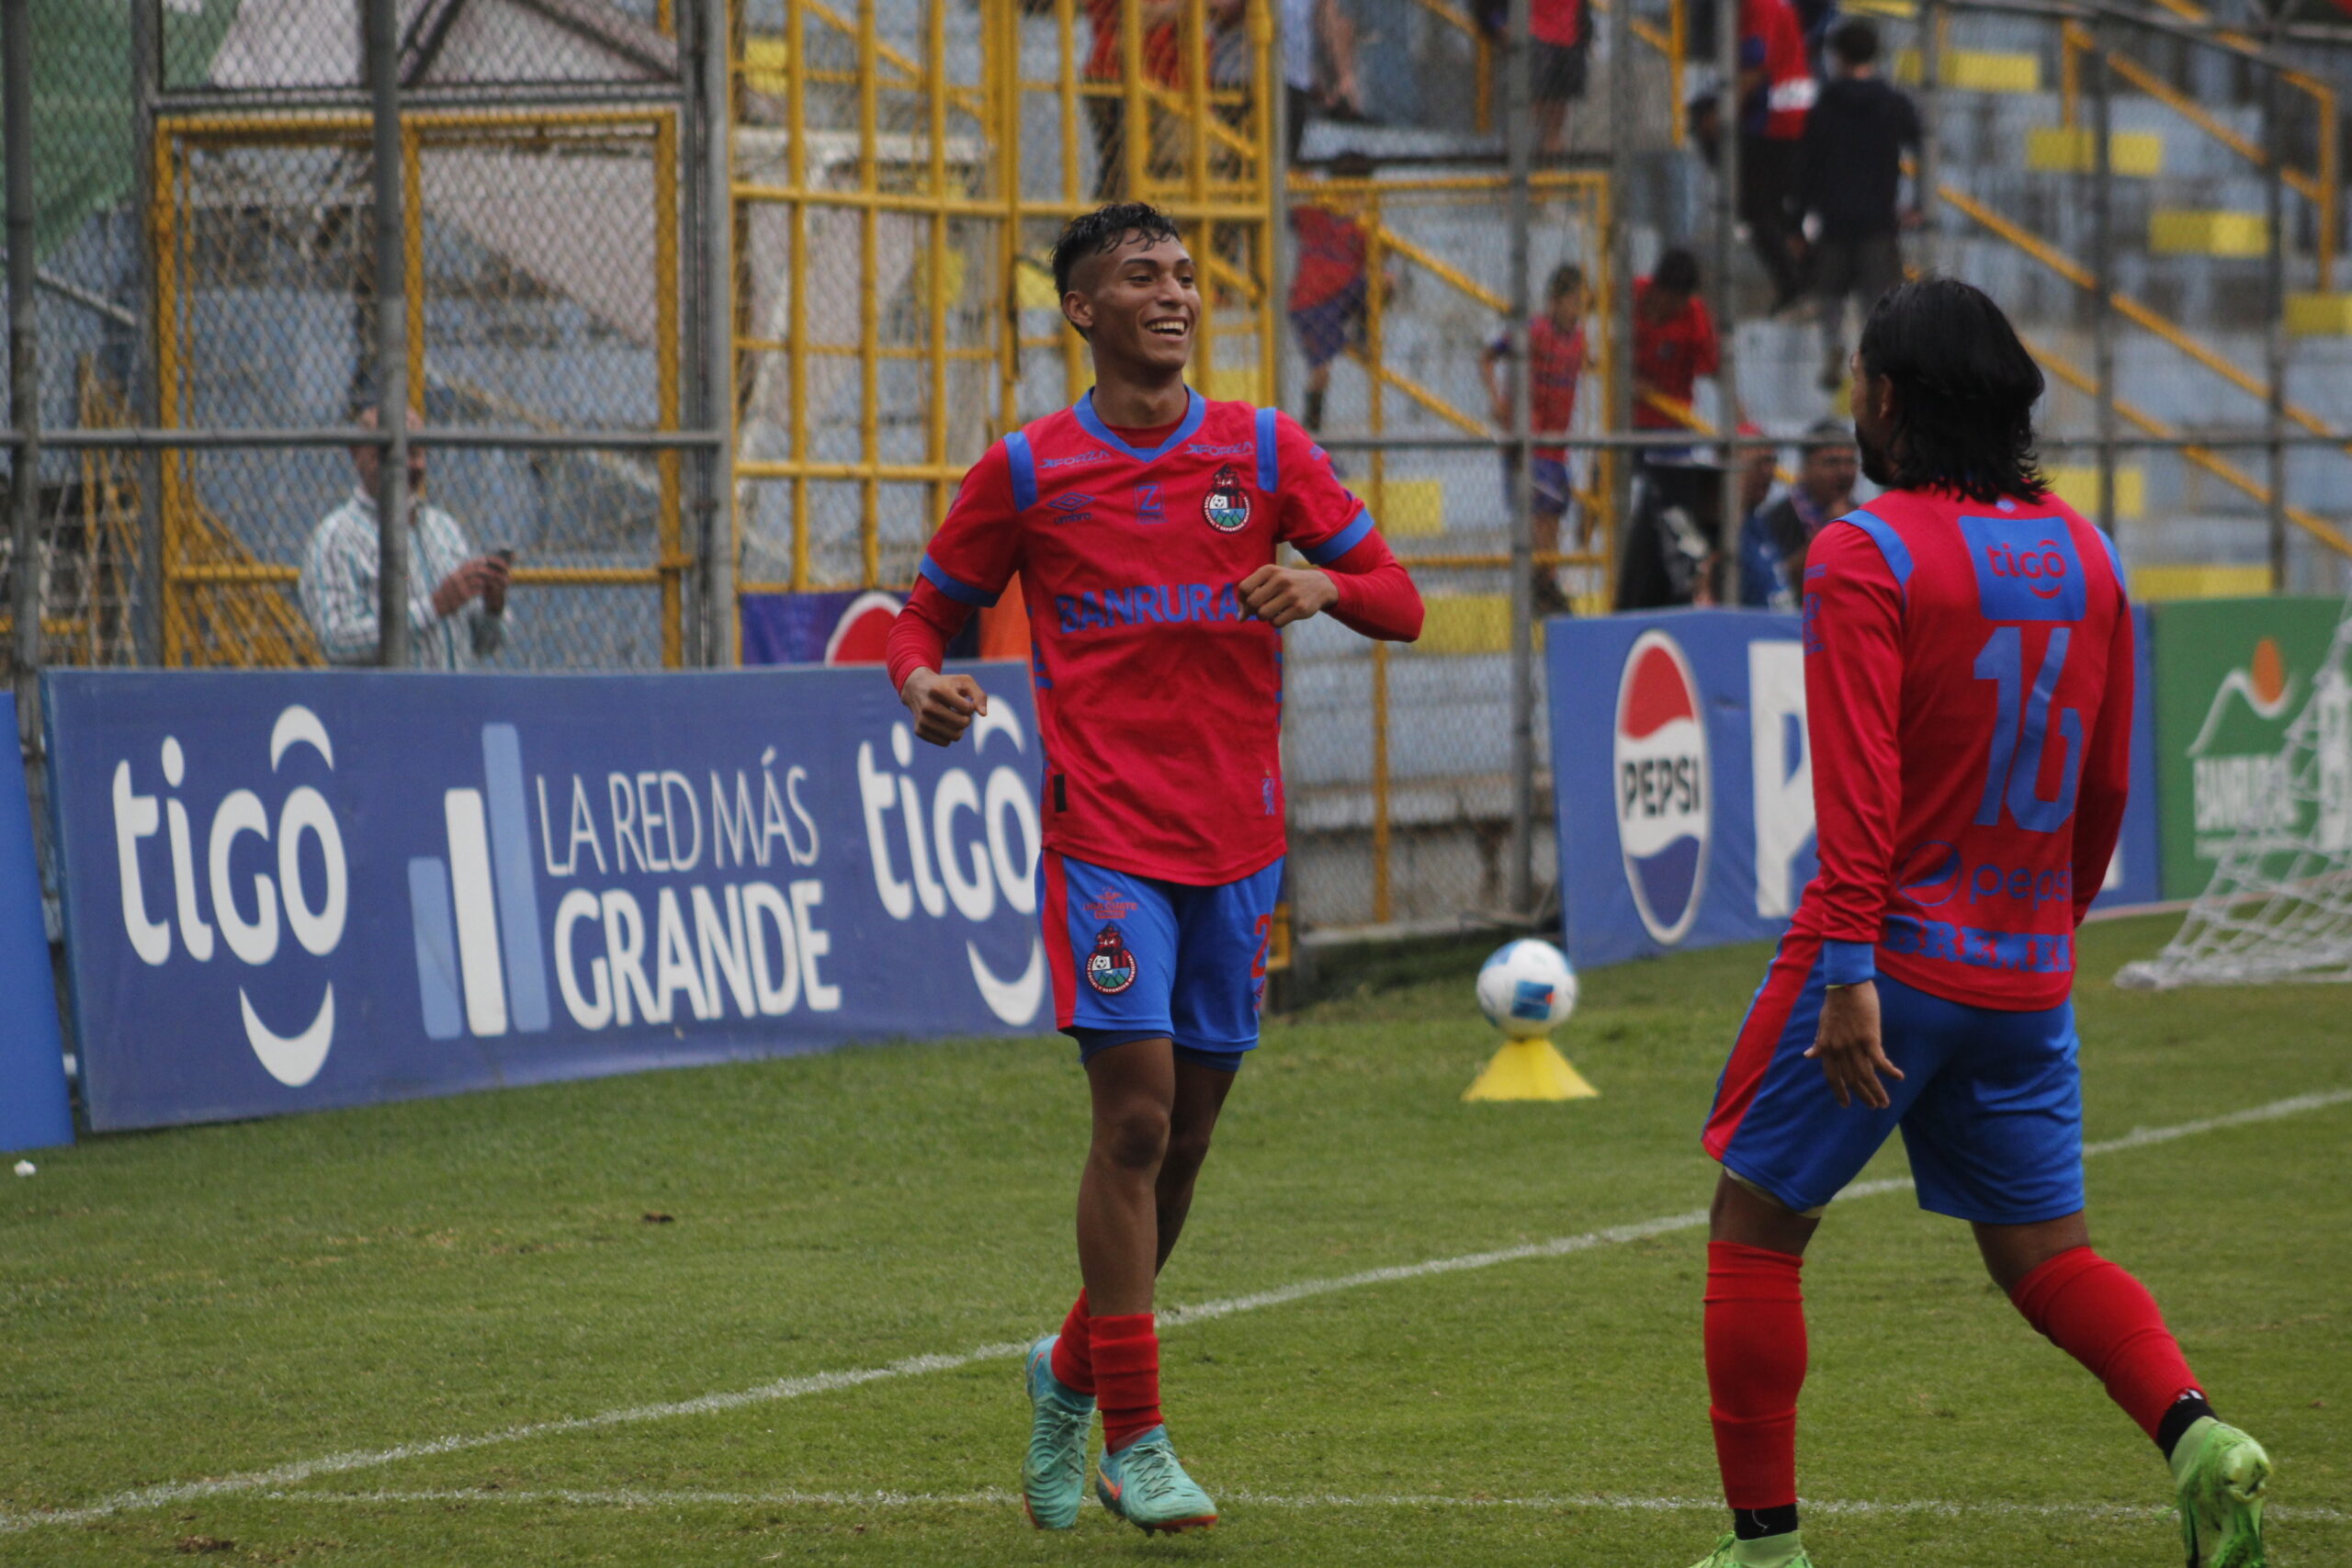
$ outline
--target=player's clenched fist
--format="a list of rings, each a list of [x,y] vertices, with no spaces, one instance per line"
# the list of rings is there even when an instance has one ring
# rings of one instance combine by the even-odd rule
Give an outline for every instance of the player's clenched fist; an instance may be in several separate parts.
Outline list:
[[[977,681],[967,675],[944,675],[926,668],[918,668],[909,677],[899,694],[915,719],[918,737],[938,746],[948,746],[962,737],[975,715],[987,713],[987,695]]]
[[[1312,569],[1294,569],[1267,564],[1252,572],[1238,586],[1243,613],[1279,627],[1318,615],[1337,600],[1337,591],[1327,572]]]

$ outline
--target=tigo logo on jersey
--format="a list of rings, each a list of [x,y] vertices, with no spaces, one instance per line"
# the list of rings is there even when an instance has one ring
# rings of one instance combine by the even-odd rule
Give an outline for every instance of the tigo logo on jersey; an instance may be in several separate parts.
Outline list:
[[[1131,952],[1125,946],[1122,933],[1115,923],[1106,923],[1097,934],[1095,944],[1087,960],[1085,972],[1088,983],[1100,993],[1112,996],[1123,992],[1133,985],[1136,976],[1136,964]]]
[[[1615,716],[1613,755],[1620,842],[1629,886],[1645,930],[1657,942],[1674,944],[1687,934],[1701,905],[1711,823],[1707,747],[1699,691],[1684,651],[1669,635],[1650,629],[1634,640],[1623,668]]]
[[[1979,590],[1981,613],[1991,621],[2072,622],[2082,619],[2087,609],[2086,582],[2068,525],[2064,518],[2029,518],[1962,515],[1958,521],[1969,547]]]
[[[1219,468],[1203,502],[1204,516],[1210,526],[1221,533],[1238,533],[1248,525],[1250,513],[1250,502],[1235,468],[1227,465]]]

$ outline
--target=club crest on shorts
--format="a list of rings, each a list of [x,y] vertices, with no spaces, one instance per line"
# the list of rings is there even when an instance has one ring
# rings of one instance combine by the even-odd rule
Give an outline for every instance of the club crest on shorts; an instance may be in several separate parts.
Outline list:
[[[1136,976],[1136,961],[1125,945],[1121,931],[1115,923],[1105,923],[1097,934],[1094,946],[1086,962],[1085,972],[1088,983],[1100,993],[1112,996],[1123,992],[1133,985]]]
[[[1225,465],[1217,470],[1203,503],[1204,517],[1211,527],[1221,533],[1230,534],[1238,532],[1248,525],[1250,514],[1250,505],[1238,473],[1232,466]]]

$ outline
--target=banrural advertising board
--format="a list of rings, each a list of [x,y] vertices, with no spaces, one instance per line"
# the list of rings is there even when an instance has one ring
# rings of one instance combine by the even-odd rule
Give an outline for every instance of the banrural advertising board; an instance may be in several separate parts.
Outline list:
[[[74,1004],[90,1123],[100,1130],[188,1122],[827,1047],[855,1039],[1050,1030],[1049,986],[1035,919],[1040,747],[1024,668],[978,665],[990,710],[953,750],[915,743],[904,713],[872,669],[580,677],[371,673],[54,672],[44,682]]]

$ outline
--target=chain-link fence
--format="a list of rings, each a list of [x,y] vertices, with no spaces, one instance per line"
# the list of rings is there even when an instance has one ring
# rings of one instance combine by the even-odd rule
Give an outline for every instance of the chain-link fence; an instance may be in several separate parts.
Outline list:
[[[370,5],[238,0],[28,0],[43,438],[36,546],[48,636],[40,661],[281,666],[376,662],[379,633],[375,482],[386,384],[405,384],[412,428],[411,661],[427,667],[537,669],[671,667],[705,657],[710,437],[683,434],[712,406],[697,327],[710,310],[701,257],[713,236],[697,157],[709,134],[694,29],[717,10],[606,0],[545,9],[479,0],[402,0],[390,17],[391,116],[371,93]],[[397,148],[396,220],[382,225],[378,146]],[[380,329],[389,311],[399,364],[388,377]]]

